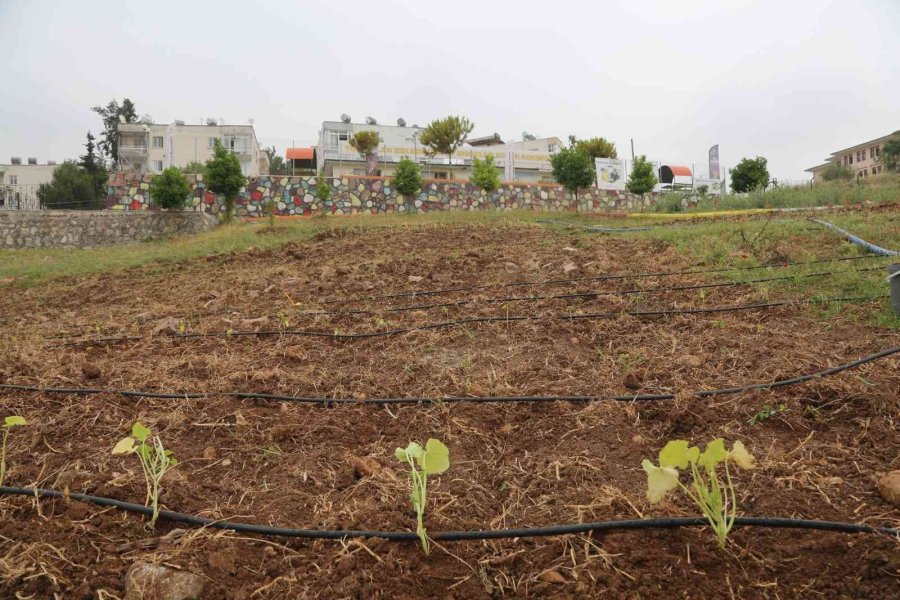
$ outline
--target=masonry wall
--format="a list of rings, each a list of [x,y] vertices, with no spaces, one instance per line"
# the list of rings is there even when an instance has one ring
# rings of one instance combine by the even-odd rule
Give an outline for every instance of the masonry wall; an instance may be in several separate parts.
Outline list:
[[[315,177],[263,176],[250,179],[237,200],[236,211],[237,216],[261,216],[267,213],[266,203],[273,199],[277,215],[349,215],[363,213],[416,213],[443,210],[502,210],[573,211],[588,212],[642,210],[654,206],[657,196],[649,194],[643,198],[626,192],[606,191],[591,188],[579,191],[577,203],[572,195],[558,184],[505,183],[493,194],[487,195],[468,181],[426,180],[423,190],[411,197],[404,197],[397,192],[391,178],[352,176],[324,179],[332,189],[330,200],[323,202],[317,198]],[[139,210],[151,208],[149,192],[150,175],[117,173],[110,181],[107,206],[114,210]],[[188,176],[193,191],[189,205],[217,215],[221,209],[221,200],[208,190],[201,176]]]
[[[207,230],[214,226],[216,219],[202,212],[162,212],[154,211],[132,212],[92,211],[0,211],[0,247],[12,248],[65,247],[90,247],[141,242],[149,238],[157,238],[170,235],[191,234]]]

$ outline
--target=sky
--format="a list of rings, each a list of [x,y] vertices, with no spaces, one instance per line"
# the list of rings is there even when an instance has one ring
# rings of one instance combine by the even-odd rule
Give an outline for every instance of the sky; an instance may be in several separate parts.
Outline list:
[[[369,115],[388,125],[400,117],[420,125],[449,114],[465,115],[476,124],[473,137],[498,133],[507,141],[521,139],[522,132],[563,138],[603,136],[616,144],[620,157],[630,158],[632,138],[636,153],[669,164],[694,165],[697,176],[707,174],[707,148],[719,143],[722,166],[729,168],[743,157],[766,156],[772,176],[789,182],[809,179],[804,169],[820,164],[833,151],[885,135],[900,127],[900,0],[760,0],[496,1],[250,1],[0,0],[0,37],[5,55],[0,65],[0,164],[14,155],[61,161],[81,155],[87,130],[99,135],[102,122],[89,108],[127,97],[158,123],[223,118],[230,124],[247,124],[252,118],[260,144],[278,148],[315,144],[321,123],[347,113],[360,122]]]

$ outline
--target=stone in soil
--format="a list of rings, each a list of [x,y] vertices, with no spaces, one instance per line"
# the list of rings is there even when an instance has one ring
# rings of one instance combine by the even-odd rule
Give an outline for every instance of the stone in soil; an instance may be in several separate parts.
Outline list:
[[[877,487],[879,493],[884,500],[892,505],[900,507],[900,470],[894,470],[883,475],[878,482]]]
[[[125,600],[198,600],[202,598],[204,583],[203,578],[197,574],[142,562],[136,562],[128,571],[126,575],[126,589]]]

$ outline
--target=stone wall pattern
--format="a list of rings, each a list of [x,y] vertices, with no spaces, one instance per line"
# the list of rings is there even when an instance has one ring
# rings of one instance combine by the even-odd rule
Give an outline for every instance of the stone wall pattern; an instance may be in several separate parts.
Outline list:
[[[486,194],[468,181],[427,180],[419,193],[410,197],[401,196],[393,186],[392,178],[353,176],[324,179],[332,189],[330,200],[323,202],[316,197],[316,179],[312,177],[270,176],[251,178],[240,193],[236,203],[236,215],[254,217],[268,215],[268,201],[275,201],[276,215],[350,215],[362,213],[418,213],[445,210],[502,210],[573,211],[588,212],[645,210],[655,205],[658,196],[650,194],[643,197],[628,193],[590,188],[579,191],[577,203],[573,195],[557,184],[504,183],[495,193]],[[152,208],[149,190],[151,175],[117,173],[109,181],[107,207],[114,210],[140,210]],[[202,176],[188,175],[193,190],[188,206],[217,215],[221,210],[222,200],[208,190]]]
[[[175,235],[193,234],[211,229],[217,223],[215,218],[202,212],[185,211],[171,212],[150,211],[134,212],[92,211],[0,211],[0,247],[11,248],[68,247],[91,247],[140,242],[149,239]]]

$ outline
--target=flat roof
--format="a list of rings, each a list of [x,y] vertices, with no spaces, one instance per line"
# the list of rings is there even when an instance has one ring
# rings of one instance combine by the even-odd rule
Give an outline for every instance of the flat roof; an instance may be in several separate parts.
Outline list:
[[[832,157],[839,154],[862,146],[866,146],[880,142],[885,141],[895,135],[900,134],[900,129],[884,136],[868,141],[853,145],[849,147],[844,148],[831,153]]]

